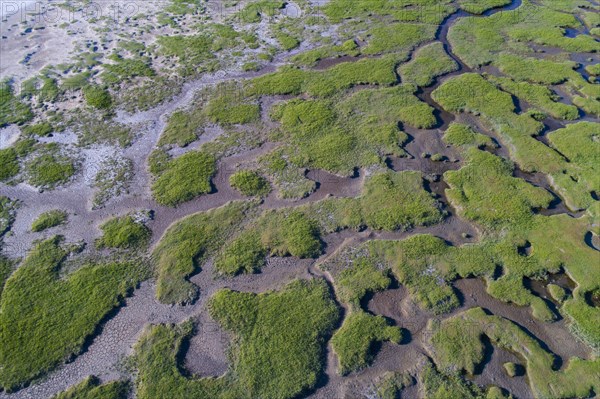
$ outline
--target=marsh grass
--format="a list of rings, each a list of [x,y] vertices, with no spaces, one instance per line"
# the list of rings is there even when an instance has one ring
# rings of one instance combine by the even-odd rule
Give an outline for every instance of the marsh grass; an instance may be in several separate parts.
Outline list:
[[[109,220],[103,223],[100,227],[103,233],[101,237],[95,241],[98,248],[109,248],[132,249],[141,248],[147,245],[151,236],[151,230],[140,221],[136,220],[134,216],[128,215],[129,216],[117,217]]]
[[[19,267],[7,280],[0,301],[0,379],[0,383],[6,391],[12,391],[53,368],[80,352],[87,341],[95,332],[102,319],[120,304],[123,299],[146,275],[141,265],[127,263],[88,264],[64,277],[60,277],[61,266],[70,251],[61,247],[61,238],[57,236],[37,244]]]
[[[212,317],[234,336],[231,359],[232,363],[230,371],[221,378],[186,378],[179,371],[177,361],[183,340],[189,338],[192,333],[191,323],[175,326],[158,325],[149,329],[136,346],[136,360],[139,376],[136,382],[138,398],[145,399],[167,396],[174,399],[196,397],[227,398],[292,398],[314,387],[323,371],[326,339],[331,333],[339,317],[338,308],[332,300],[326,282],[319,280],[296,280],[279,291],[272,291],[260,294],[237,292],[226,289],[219,291],[210,299],[209,307]]]
[[[434,81],[436,77],[458,70],[459,66],[453,59],[448,56],[441,42],[434,42],[418,49],[413,56],[411,61],[401,65],[398,69],[402,82],[407,83],[412,83],[418,86],[430,86]]]
[[[159,204],[169,206],[175,206],[179,204],[190,200],[200,195],[210,193],[212,190],[211,179],[216,172],[215,158],[211,155],[202,151],[192,151],[167,162],[164,166],[164,170],[152,185],[152,195]]]
[[[52,399],[126,399],[130,390],[130,383],[122,380],[112,381],[102,385],[100,381],[96,376],[89,376],[80,383],[52,397]]]
[[[480,308],[473,308],[443,322],[438,326],[434,326],[432,340],[434,348],[434,357],[441,367],[454,365],[460,369],[466,368],[472,370],[481,360],[481,355],[483,348],[481,336],[486,335],[493,345],[514,353],[525,360],[527,374],[530,386],[535,396],[542,398],[559,398],[586,397],[596,390],[598,385],[597,373],[600,369],[600,360],[596,359],[584,360],[574,357],[568,360],[568,366],[561,371],[554,370],[555,355],[542,348],[537,340],[521,328],[512,322],[499,316],[490,315]]]
[[[58,226],[67,222],[68,218],[68,212],[58,209],[45,212],[39,215],[34,221],[31,226],[31,231],[36,232],[40,232],[50,228]]]

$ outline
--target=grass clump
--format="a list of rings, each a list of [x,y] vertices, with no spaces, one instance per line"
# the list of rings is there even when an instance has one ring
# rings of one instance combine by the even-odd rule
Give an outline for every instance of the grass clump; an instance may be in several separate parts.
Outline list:
[[[469,112],[480,117],[483,121],[498,133],[503,144],[507,146],[511,156],[523,171],[530,172],[542,172],[550,174],[553,187],[560,192],[568,206],[572,209],[586,209],[590,204],[590,195],[587,189],[589,182],[580,182],[573,167],[563,155],[533,137],[543,132],[543,125],[539,122],[529,113],[519,115],[515,113],[515,107],[511,95],[501,91],[494,85],[477,74],[464,74],[458,77],[450,79],[432,93],[432,97],[449,112]]]
[[[359,258],[354,261],[351,267],[345,268],[335,275],[335,283],[336,291],[341,301],[349,304],[355,308],[360,310],[360,302],[367,294],[385,290],[391,284],[391,280],[388,275],[387,271],[379,270],[374,263],[368,259]],[[326,264],[324,268],[330,269]]]
[[[216,95],[211,96],[204,110],[204,113],[209,121],[223,125],[240,124],[245,124],[257,121],[260,117],[260,109],[259,105],[253,102],[249,102],[242,96],[242,88],[239,84],[223,83],[216,88]]]
[[[444,134],[443,141],[454,146],[475,146],[479,148],[496,148],[497,146],[490,137],[475,131],[468,125],[452,122]]]
[[[60,277],[61,266],[70,252],[60,246],[61,238],[55,237],[37,244],[21,265],[7,280],[0,302],[0,384],[6,391],[12,391],[53,368],[80,352],[85,342],[96,330],[98,324],[113,309],[118,306],[126,295],[144,276],[143,271],[136,264],[120,263],[86,265],[64,277]]]
[[[30,107],[19,100],[14,94],[11,84],[6,80],[4,81],[0,81],[0,128],[6,125],[15,123],[20,125],[29,121],[34,117],[33,113]]]
[[[411,228],[416,225],[428,225],[439,223],[443,216],[435,199],[423,189],[423,180],[420,172],[407,171],[402,173],[387,172],[372,176],[365,184],[364,192],[361,201],[362,212],[366,225],[374,229],[392,231]]]
[[[580,201],[584,204],[590,204],[591,192],[600,192],[600,182],[598,178],[600,171],[600,135],[598,131],[599,124],[591,122],[578,122],[580,123],[571,124],[562,129],[555,130],[547,135],[548,139],[553,147],[554,147],[570,161],[567,167],[570,176],[569,179],[577,181],[585,190],[585,198]]]
[[[275,35],[275,36],[281,47],[284,51],[289,51],[299,46],[300,45],[300,41],[295,37],[287,33],[279,31]]]
[[[401,328],[388,325],[388,322],[381,316],[374,316],[359,310],[358,312],[352,312],[345,320],[342,326],[334,335],[331,342],[334,349],[338,357],[339,363],[338,371],[341,375],[345,375],[353,371],[359,370],[368,366],[374,358],[373,347],[377,342],[390,341],[396,343],[400,343],[402,336]]]
[[[551,297],[551,298],[560,303],[561,303],[567,298],[567,294],[565,290],[565,289],[558,285],[554,284],[548,284],[547,287],[548,292]]]
[[[262,244],[260,234],[252,230],[241,234],[230,242],[219,255],[215,261],[215,269],[220,273],[227,275],[235,275],[241,273],[252,273],[261,269],[266,263],[265,259],[267,252]]]
[[[259,397],[267,399],[293,398],[315,386],[323,370],[323,357],[327,338],[337,322],[339,312],[324,282],[319,280],[293,282],[280,291],[258,294],[221,290],[212,297],[209,303],[211,316],[235,336],[232,352],[231,372],[220,378],[187,378],[180,373],[177,361],[182,342],[192,334],[191,323],[178,326],[155,326],[144,335],[136,346],[136,360],[139,376],[136,382],[139,399],[147,399],[167,396],[174,399],[205,397],[221,399],[234,398],[246,399]]]
[[[169,206],[175,206],[179,204],[190,200],[200,195],[210,193],[212,190],[211,179],[216,172],[215,159],[212,155],[201,151],[193,151],[183,155],[166,163],[165,169],[154,182],[152,186],[152,195],[159,204]]]
[[[148,242],[151,236],[151,230],[142,222],[138,220],[132,215],[114,218],[102,224],[100,227],[104,235],[96,241],[97,248],[115,248],[128,249],[144,247]]]
[[[437,122],[432,108],[413,95],[417,88],[411,84],[394,87],[376,90],[365,89],[351,95],[334,105],[330,100],[292,100],[274,107],[271,116],[281,122],[281,130],[276,139],[287,144],[277,151],[287,158],[278,161],[283,172],[289,164],[298,168],[307,167],[319,169],[346,176],[353,175],[355,167],[381,165],[386,155],[404,156],[405,153],[401,147],[408,137],[399,127],[401,122],[420,128],[434,127]]]
[[[388,56],[375,59],[365,59],[354,62],[347,62],[336,65],[324,71],[307,71],[295,68],[285,67],[276,72],[252,80],[248,89],[248,94],[265,95],[278,95],[306,93],[316,97],[328,97],[357,85],[365,84],[388,86],[398,82],[394,71],[397,61],[397,56]]]
[[[28,135],[44,137],[50,135],[54,130],[51,124],[47,122],[43,122],[37,124],[29,125],[22,128],[22,132]]]
[[[448,283],[449,278],[452,277],[450,266],[444,255],[447,250],[446,244],[440,239],[424,235],[417,235],[399,242],[389,241],[380,241],[370,242],[367,246],[367,250],[370,255],[385,262],[389,265],[398,281],[406,286],[413,297],[419,303],[421,307],[430,311],[435,314],[445,313],[459,306],[459,301],[453,289]]]
[[[517,364],[511,362],[507,362],[503,364],[503,366],[506,372],[509,377],[514,377],[520,374],[520,366]]]
[[[186,112],[179,110],[170,115],[165,129],[161,136],[158,144],[162,146],[163,145],[176,144],[181,147],[184,147],[198,139],[198,134],[200,129],[205,122],[203,116],[198,112]]]
[[[253,1],[247,4],[236,16],[241,22],[248,23],[258,23],[264,18],[274,17],[284,6],[285,2],[274,0],[259,0],[257,1]]]
[[[0,298],[1,298],[5,283],[8,278],[12,272],[14,267],[14,265],[12,261],[8,259],[1,255],[0,256]]]
[[[67,222],[68,216],[67,212],[60,210],[50,210],[52,211],[45,212],[39,215],[37,219],[33,222],[31,227],[31,231],[36,232],[40,232],[50,228],[58,226]]]
[[[76,172],[74,160],[68,156],[60,153],[60,148],[55,142],[47,145],[42,149],[40,154],[36,154],[33,159],[27,162],[25,167],[28,183],[34,186],[42,188],[53,188],[58,185],[68,182]]]
[[[269,182],[265,178],[253,171],[245,170],[237,172],[230,176],[229,181],[231,186],[246,196],[265,196],[272,190]]]
[[[469,220],[473,220],[489,228],[497,228],[501,226],[523,226],[529,223],[533,215],[532,209],[548,207],[553,198],[551,194],[541,188],[535,187],[521,179],[513,177],[513,167],[510,162],[494,155],[471,147],[467,152],[467,165],[457,171],[449,171],[444,174],[444,179],[451,188],[445,191],[449,200],[457,209],[458,213]]]
[[[398,69],[402,82],[407,83],[412,83],[418,86],[430,86],[434,81],[436,77],[458,70],[459,66],[446,52],[441,42],[435,42],[418,49],[412,59],[409,63],[401,65]]]
[[[112,98],[110,94],[107,90],[97,86],[87,86],[83,88],[83,94],[87,104],[92,107],[99,109],[109,109],[112,105]]]
[[[80,383],[52,397],[52,399],[126,399],[130,390],[130,384],[125,381],[113,381],[105,384],[101,384],[100,380],[94,376],[88,377]]]
[[[154,251],[153,257],[156,261],[157,279],[157,298],[164,303],[184,303],[193,301],[198,295],[196,287],[186,280],[191,275],[200,268],[203,262],[221,248],[223,242],[231,236],[240,222],[245,219],[245,214],[251,207],[251,203],[239,202],[233,202],[222,207],[189,216],[178,221],[167,230]]]
[[[19,173],[20,169],[17,153],[14,148],[10,147],[4,149],[0,149],[0,181],[6,181],[15,176]]]

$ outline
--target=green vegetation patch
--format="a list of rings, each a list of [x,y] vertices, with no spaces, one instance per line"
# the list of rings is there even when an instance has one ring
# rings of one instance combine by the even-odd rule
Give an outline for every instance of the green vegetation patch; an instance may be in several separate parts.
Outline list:
[[[157,267],[157,298],[164,303],[183,303],[193,301],[198,295],[196,286],[185,280],[198,269],[202,262],[215,253],[226,239],[232,234],[241,221],[245,219],[245,214],[253,204],[242,202],[233,202],[220,208],[192,215],[178,221],[169,228],[161,239],[153,254]]]
[[[28,135],[44,137],[50,135],[54,130],[51,124],[47,122],[44,122],[35,124],[22,127],[22,132]]]
[[[281,172],[285,172],[287,165],[320,169],[346,176],[353,174],[355,168],[382,164],[386,155],[404,156],[405,152],[401,147],[408,137],[399,127],[401,122],[419,128],[429,128],[435,126],[437,122],[431,107],[417,98],[414,94],[417,88],[413,85],[402,85],[394,87],[376,90],[372,89],[361,90],[334,104],[328,100],[292,100],[278,105],[272,111],[272,117],[281,122],[281,132],[276,136],[277,141],[282,141],[287,144],[279,150],[285,159],[272,163],[271,170],[280,164]]]
[[[359,370],[368,366],[374,358],[373,349],[374,344],[378,342],[389,341],[396,343],[400,343],[402,336],[401,328],[388,325],[386,319],[381,316],[374,316],[363,311],[353,312],[347,316],[342,326],[334,335],[331,342],[334,349],[338,357],[339,365],[338,371],[342,376],[350,372]]]
[[[96,241],[97,248],[113,248],[130,249],[143,247],[148,244],[151,235],[151,231],[143,222],[138,220],[133,215],[129,215],[122,217],[118,217],[111,219],[99,226],[103,233],[102,237]]]
[[[449,29],[448,38],[456,55],[472,68],[492,62],[496,60],[501,49],[513,47],[529,49],[519,43],[531,43],[560,48],[570,52],[597,52],[600,48],[600,44],[588,35],[578,35],[574,38],[570,38],[565,35],[564,28],[578,28],[582,25],[573,14],[554,10],[549,7],[536,4],[528,0],[524,0],[522,5],[516,9],[496,13],[488,17],[461,18]],[[486,3],[476,2],[484,5]]]
[[[498,228],[504,226],[525,226],[530,222],[533,215],[532,209],[548,207],[553,198],[551,194],[541,188],[535,187],[521,179],[513,177],[513,167],[510,162],[487,152],[470,147],[467,151],[467,164],[458,171],[449,171],[444,174],[444,179],[451,188],[445,191],[449,200],[457,209],[458,213],[468,219],[473,220],[489,228]]]
[[[155,326],[145,334],[137,345],[136,356],[139,376],[136,382],[138,398],[145,399],[167,396],[174,399],[196,397],[227,398],[293,398],[315,386],[323,370],[326,341],[339,317],[339,311],[330,295],[326,283],[319,280],[306,281],[302,280],[293,282],[280,291],[258,294],[221,290],[212,297],[209,303],[211,314],[222,326],[236,337],[233,344],[231,371],[222,377],[193,379],[183,377],[176,365],[182,342],[192,334],[190,323],[178,326]]]
[[[361,206],[365,224],[374,229],[391,231],[407,229],[417,225],[432,225],[440,222],[443,217],[436,200],[428,192],[423,189],[423,182],[421,172],[407,171],[402,173],[395,173],[391,172],[376,174],[367,180],[361,200]]]
[[[167,124],[161,136],[158,144],[162,146],[163,145],[176,144],[181,147],[184,147],[198,139],[199,131],[202,126],[205,122],[203,115],[199,112],[186,112],[179,110],[172,113],[169,117]]]
[[[112,98],[109,92],[105,89],[101,87],[95,86],[87,86],[83,88],[83,94],[87,104],[92,107],[99,109],[109,109],[112,105]]]
[[[459,375],[451,372],[438,371],[434,365],[429,363],[424,366],[419,375],[419,379],[424,389],[425,397],[433,399],[479,399],[506,398],[493,387],[490,388],[487,395],[484,391],[475,384]]]
[[[588,204],[591,192],[600,192],[600,179],[598,179],[600,171],[600,132],[600,123],[588,122],[580,122],[568,125],[563,129],[559,129],[554,131],[547,135],[548,139],[553,147],[555,148],[569,160],[569,164],[567,168],[569,175],[586,188]]]
[[[543,85],[531,84],[527,82],[515,82],[508,78],[504,78],[489,76],[487,79],[497,84],[504,90],[526,101],[535,107],[547,113],[555,118],[567,120],[574,120],[579,118],[579,110],[574,105],[564,104],[557,101],[558,97],[549,89]]]
[[[10,147],[4,149],[0,149],[0,181],[6,181],[17,175],[19,173],[20,169],[17,153],[14,148]]]
[[[486,0],[482,1],[480,0],[459,0],[459,4],[461,8],[470,13],[475,14],[481,14],[486,11],[495,8],[501,7],[510,4],[512,0]]]
[[[333,95],[357,85],[366,84],[388,86],[398,82],[394,70],[399,58],[393,55],[379,58],[365,59],[354,62],[347,62],[336,65],[324,71],[315,71],[305,70],[289,67],[285,67],[276,72],[252,80],[248,89],[249,94],[266,95],[277,95],[306,93],[313,96],[323,97]]]
[[[10,124],[16,123],[17,124],[22,124],[29,121],[34,117],[30,107],[19,100],[14,94],[11,84],[7,81],[0,81],[0,127]]]
[[[161,205],[174,206],[192,199],[200,195],[210,193],[212,190],[211,179],[216,172],[215,158],[211,155],[202,151],[192,151],[181,156],[166,163],[165,168],[152,185],[152,194],[156,201]]]
[[[475,146],[479,148],[488,148],[492,149],[497,147],[494,141],[488,136],[477,132],[471,127],[468,125],[452,122],[444,134],[443,139],[445,142],[454,146]]]
[[[412,83],[418,86],[429,86],[434,83],[435,78],[458,70],[459,66],[445,51],[444,46],[441,42],[435,42],[422,47],[417,50],[414,55],[412,60],[408,63],[401,65],[398,69],[402,82],[407,83]]]
[[[68,212],[58,209],[45,212],[39,215],[36,219],[32,224],[31,229],[34,232],[40,232],[50,228],[58,226],[67,222],[68,216]]]
[[[402,23],[392,23],[370,29],[367,33],[367,46],[361,51],[365,54],[378,54],[401,51],[408,52],[425,42],[433,40],[437,31],[438,26],[434,25],[400,22]]]
[[[34,186],[42,188],[53,188],[58,185],[67,183],[76,172],[75,161],[67,155],[62,154],[59,145],[54,142],[43,147],[39,152],[35,154],[33,158],[24,165],[28,183]]]
[[[466,366],[472,370],[473,362],[481,361],[479,354],[483,351],[481,336],[486,335],[493,345],[515,353],[526,360],[526,371],[529,383],[535,397],[546,398],[560,398],[587,397],[598,389],[598,380],[597,376],[600,371],[600,359],[583,360],[575,357],[568,360],[568,365],[564,370],[558,371],[554,370],[555,355],[543,349],[535,338],[514,323],[501,317],[487,314],[482,308],[473,308],[449,319],[444,321],[439,325],[433,327],[432,343],[434,350],[434,359],[442,366],[451,364],[462,369]],[[454,334],[465,334],[468,339],[454,337]]]
[[[96,331],[98,323],[113,309],[118,306],[131,289],[145,276],[139,265],[124,263],[86,265],[64,277],[60,276],[61,266],[70,251],[61,247],[61,237],[55,237],[37,244],[21,265],[7,280],[0,301],[0,383],[5,390],[11,391],[52,369],[64,361],[79,353],[87,339]]]
[[[543,125],[533,117],[535,113],[516,114],[514,104],[511,95],[501,91],[494,85],[477,74],[465,74],[449,79],[432,93],[432,97],[443,107],[450,112],[468,112],[480,117],[484,123],[488,125],[498,133],[503,144],[507,146],[512,157],[522,170],[529,172],[543,172],[550,175],[552,185],[560,192],[569,208],[574,209],[585,209],[591,205],[592,199],[588,188],[594,184],[578,178],[577,166],[570,164],[566,158],[552,148],[546,145],[534,137],[542,132]]]
[[[231,186],[239,191],[246,196],[266,196],[271,190],[270,183],[265,178],[253,171],[248,170],[244,170],[235,173],[229,177],[229,181]]]
[[[100,380],[94,376],[88,377],[80,383],[52,397],[52,399],[127,399],[130,389],[130,384],[125,381],[113,381],[105,384],[101,384]]]
[[[0,298],[1,298],[5,283],[8,278],[12,272],[14,267],[14,265],[12,261],[8,259],[1,255],[0,256]]]
[[[351,265],[338,272],[335,271],[335,267],[329,264],[330,263],[320,266],[329,271],[334,273],[334,277],[336,292],[342,302],[347,303],[355,309],[360,309],[360,302],[366,295],[385,290],[392,283],[387,270],[380,270],[373,259],[365,258],[358,258],[351,263]]]

